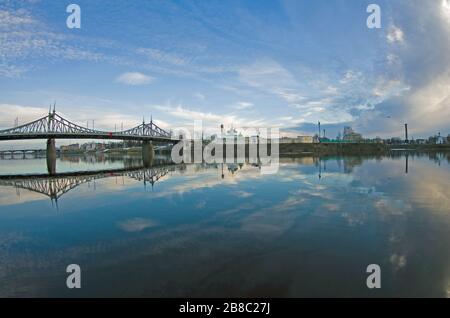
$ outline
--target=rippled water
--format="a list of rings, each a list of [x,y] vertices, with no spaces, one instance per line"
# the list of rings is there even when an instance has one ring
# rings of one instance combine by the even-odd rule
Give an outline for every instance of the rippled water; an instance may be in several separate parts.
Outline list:
[[[0,296],[153,296],[157,297],[202,296],[261,296],[284,297],[317,296],[359,296],[363,297],[394,296],[450,296],[450,167],[448,154],[417,155],[398,153],[391,156],[377,157],[282,158],[278,174],[263,175],[256,165],[172,165],[160,160],[152,168],[140,169],[140,159],[131,157],[64,157],[57,160],[57,176],[17,176],[0,179]],[[0,175],[46,173],[45,159],[0,160]],[[80,264],[82,271],[82,289],[69,291],[66,286],[66,266],[73,263]],[[380,264],[382,289],[370,290],[366,287],[367,264]]]

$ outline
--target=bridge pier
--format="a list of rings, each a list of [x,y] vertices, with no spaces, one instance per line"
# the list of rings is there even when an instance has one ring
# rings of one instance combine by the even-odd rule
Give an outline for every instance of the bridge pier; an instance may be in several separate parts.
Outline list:
[[[153,160],[155,153],[153,145],[151,141],[143,141],[142,146],[142,153],[143,163],[144,167],[148,167],[152,166]]]
[[[56,173],[56,150],[55,139],[47,139],[47,155],[46,153],[47,167],[48,173],[52,175]]]

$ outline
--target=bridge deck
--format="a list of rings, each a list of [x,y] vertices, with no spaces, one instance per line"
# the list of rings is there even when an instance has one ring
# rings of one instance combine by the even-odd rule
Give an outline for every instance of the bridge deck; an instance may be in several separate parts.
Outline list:
[[[174,138],[154,136],[144,136],[130,135],[111,133],[93,134],[81,133],[32,133],[28,134],[6,134],[4,135],[0,134],[0,140],[18,140],[41,139],[91,139],[114,140],[126,140],[145,141],[149,141],[174,143],[178,143],[180,141]]]

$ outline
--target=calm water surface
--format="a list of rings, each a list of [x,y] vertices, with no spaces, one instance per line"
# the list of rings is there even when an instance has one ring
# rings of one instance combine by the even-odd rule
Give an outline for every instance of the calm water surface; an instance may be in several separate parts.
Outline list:
[[[284,158],[276,175],[261,175],[259,167],[250,165],[165,165],[162,159],[150,169],[140,169],[140,159],[131,157],[64,157],[57,160],[57,173],[70,172],[60,177],[16,177],[0,180],[0,296],[148,296],[152,297],[243,296],[301,297],[306,296],[360,296],[364,297],[403,296],[450,297],[450,167],[448,154],[410,155],[399,153],[394,156],[382,157]],[[46,160],[31,159],[0,160],[0,175],[45,173]],[[73,263],[80,264],[82,271],[82,288],[77,290],[66,289],[66,266]],[[382,289],[369,291],[366,286],[366,266],[373,263],[381,265]],[[93,171],[77,175],[73,171]],[[109,172],[94,172],[100,170],[114,170]]]

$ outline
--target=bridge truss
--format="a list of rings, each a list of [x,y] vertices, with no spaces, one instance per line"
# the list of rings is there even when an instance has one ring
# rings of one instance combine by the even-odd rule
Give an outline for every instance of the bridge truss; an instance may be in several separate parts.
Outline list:
[[[72,138],[76,139],[83,138],[115,139],[157,140],[173,140],[171,132],[166,131],[155,124],[152,119],[150,123],[143,123],[131,129],[117,132],[110,132],[87,128],[76,124],[62,117],[53,110],[48,115],[26,124],[4,130],[0,130],[0,140],[10,139],[53,138]]]

